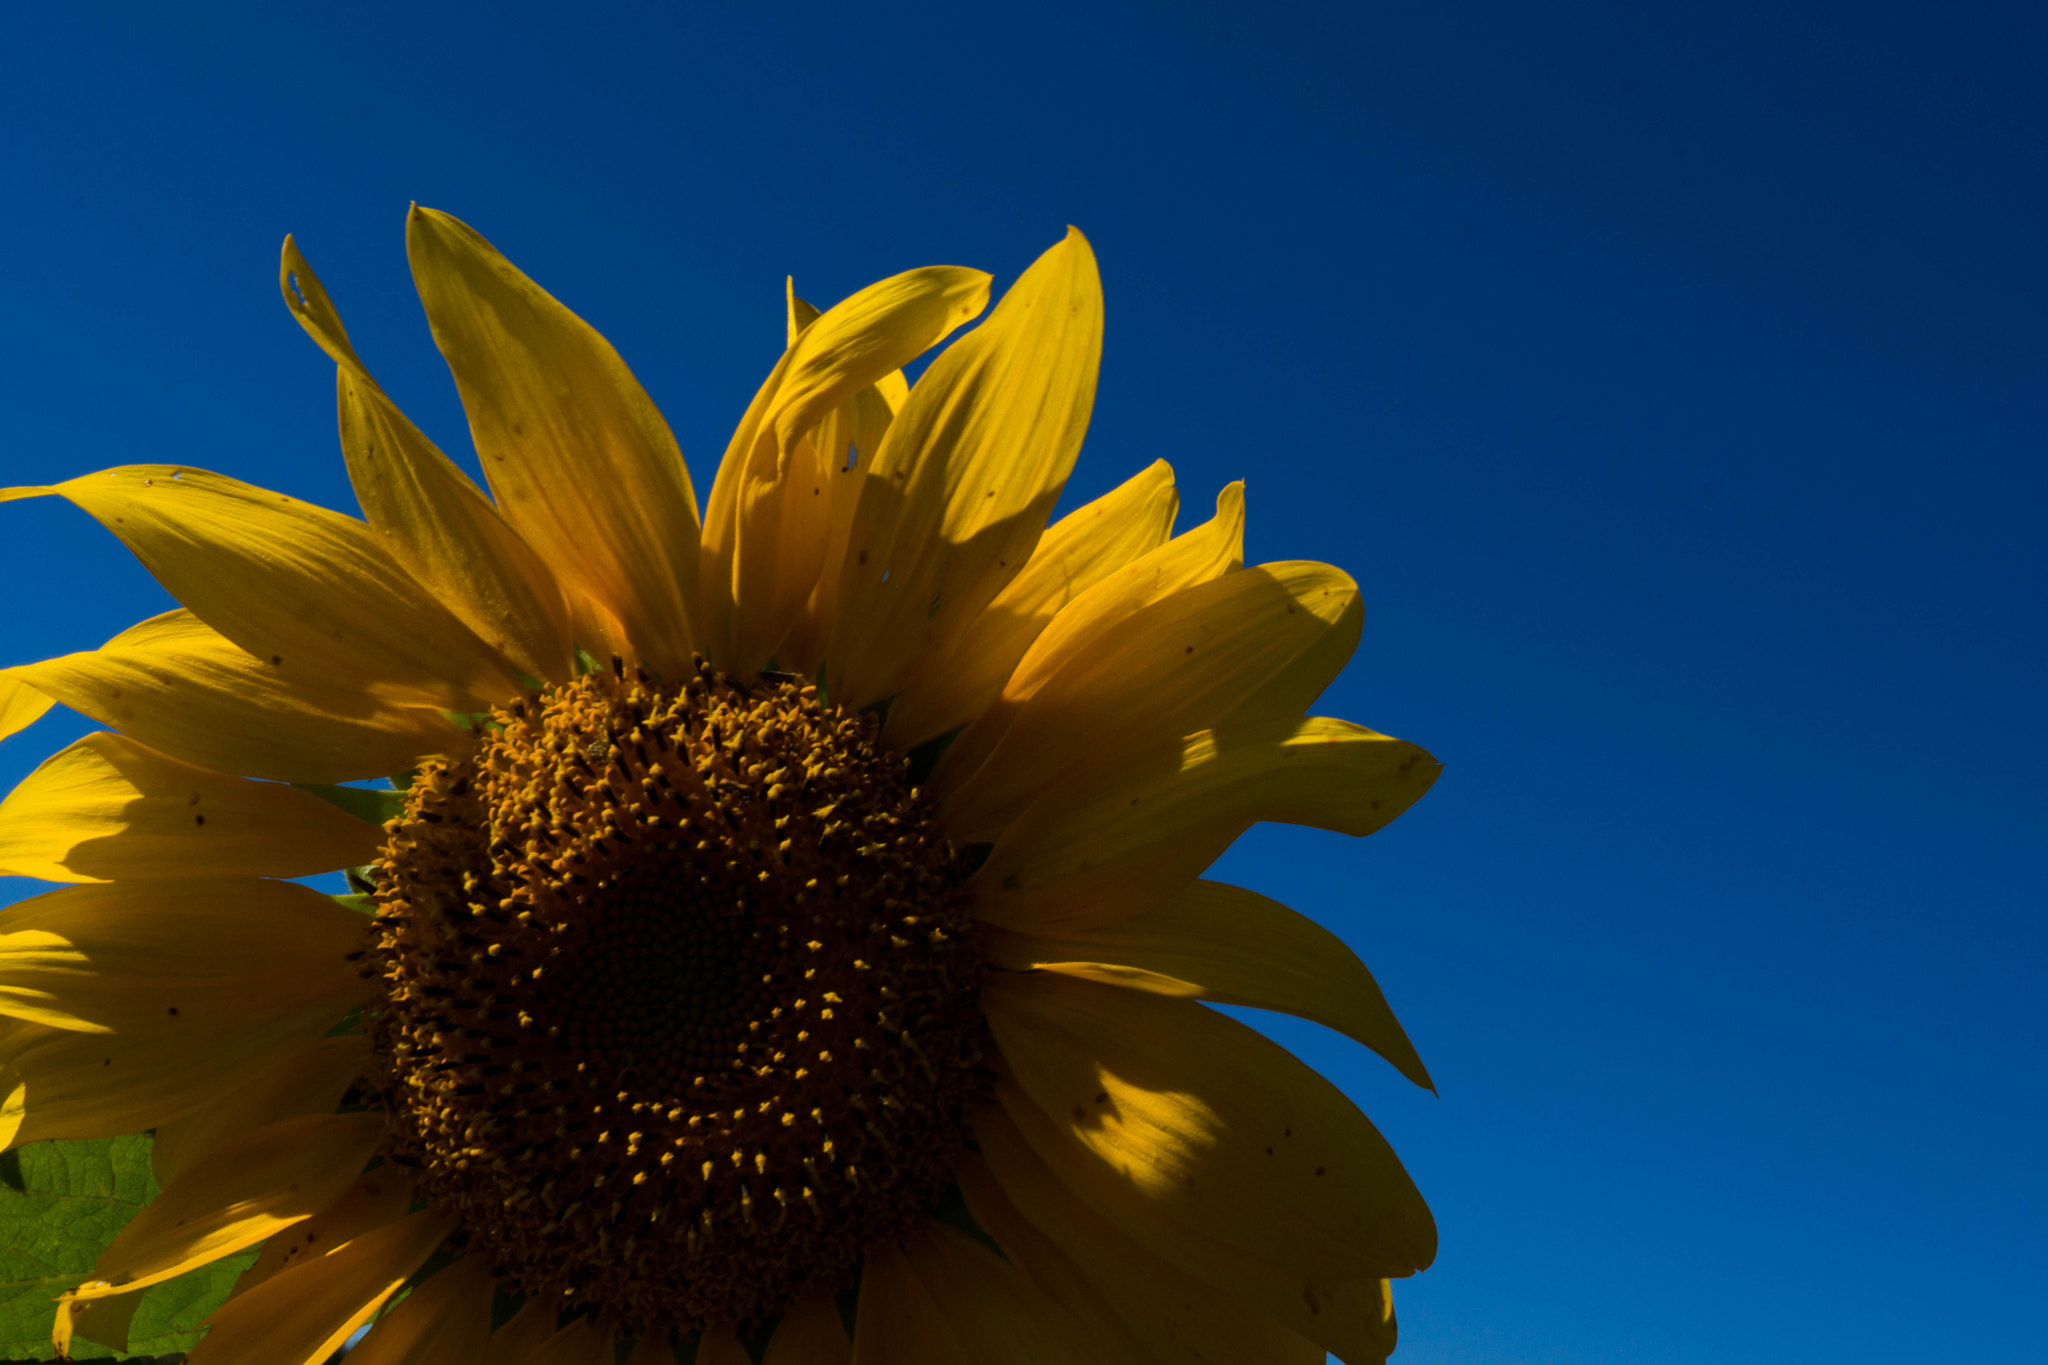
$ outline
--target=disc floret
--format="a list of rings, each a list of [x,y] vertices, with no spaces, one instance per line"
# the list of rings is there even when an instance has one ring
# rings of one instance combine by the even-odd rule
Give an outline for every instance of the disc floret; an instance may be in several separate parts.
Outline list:
[[[873,720],[845,713],[791,682],[741,686],[702,667],[680,687],[616,665],[492,714],[474,757],[420,772],[383,848],[369,962],[381,978],[384,999],[369,1015],[373,1088],[390,1114],[390,1155],[418,1168],[426,1197],[460,1216],[471,1244],[517,1292],[601,1308],[642,1329],[765,1320],[811,1283],[842,1283],[865,1250],[904,1232],[942,1191],[979,1091],[983,1028],[974,995],[982,963],[964,909],[962,860],[935,832],[902,758],[878,748]]]

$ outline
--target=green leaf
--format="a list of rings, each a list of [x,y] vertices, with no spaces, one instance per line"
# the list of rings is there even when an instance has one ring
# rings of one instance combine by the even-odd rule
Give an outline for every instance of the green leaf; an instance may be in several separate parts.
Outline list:
[[[150,1137],[139,1135],[116,1138],[38,1142],[0,1155],[0,1365],[54,1359],[50,1337],[57,1295],[88,1278],[101,1250],[158,1190],[150,1168]],[[130,1354],[81,1338],[74,1341],[75,1358],[150,1361],[170,1365],[198,1341],[200,1323],[225,1299],[237,1277],[255,1257],[253,1252],[201,1268],[142,1292],[129,1333]],[[79,1323],[89,1332],[90,1311]]]
[[[260,1253],[260,1247],[198,1268],[143,1292],[129,1335],[129,1350],[138,1358],[154,1356],[175,1357],[191,1349],[200,1337],[202,1323],[227,1297],[241,1274],[254,1264]]]

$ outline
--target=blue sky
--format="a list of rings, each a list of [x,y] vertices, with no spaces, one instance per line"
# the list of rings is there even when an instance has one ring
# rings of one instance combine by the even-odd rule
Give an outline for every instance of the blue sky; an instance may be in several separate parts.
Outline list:
[[[294,231],[382,382],[447,450],[467,453],[466,429],[404,273],[402,214],[412,199],[462,215],[616,342],[674,425],[700,484],[781,344],[783,274],[821,304],[904,267],[949,261],[1012,276],[1075,222],[1101,256],[1109,316],[1100,398],[1071,501],[1168,457],[1194,516],[1226,480],[1247,478],[1252,559],[1327,558],[1358,576],[1370,607],[1362,651],[1322,707],[1429,746],[1448,768],[1422,805],[1368,842],[1290,829],[1255,833],[1219,869],[1335,926],[1371,963],[1442,1087],[1435,1098],[1313,1025],[1261,1020],[1352,1092],[1394,1140],[1440,1217],[1442,1258],[1399,1293],[1406,1364],[2036,1359],[2048,1194],[2043,1132],[2043,445],[2048,16],[2034,6],[1731,3],[1710,6],[690,5],[387,4],[13,7],[1,42],[0,481],[42,482],[137,459],[189,462],[346,507],[327,364],[277,300],[277,245]],[[116,544],[63,504],[0,507],[0,660],[88,648],[166,601]],[[0,751],[8,783],[80,725],[56,716]]]

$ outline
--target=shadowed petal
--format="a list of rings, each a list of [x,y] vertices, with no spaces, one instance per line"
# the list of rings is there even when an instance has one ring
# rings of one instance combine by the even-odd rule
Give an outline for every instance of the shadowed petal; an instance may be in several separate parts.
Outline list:
[[[233,1296],[207,1320],[211,1330],[188,1357],[188,1365],[321,1365],[396,1292],[454,1227],[453,1219],[427,1210],[359,1237],[327,1256],[304,1262],[258,1287]]]
[[[0,805],[0,873],[64,882],[113,880],[118,877],[302,876],[372,861],[383,838],[381,830],[308,793],[276,783],[256,782],[179,761],[115,734],[89,734],[39,765]]]
[[[437,709],[397,704],[374,696],[345,678],[290,675],[238,647],[182,608],[132,626],[101,648],[8,669],[8,674],[69,707],[169,755],[224,772],[295,782],[324,783],[385,776],[413,768],[425,756],[462,754],[474,744],[474,736],[453,726]]]
[[[1002,927],[1037,932],[1069,931],[1141,914],[1194,878],[1251,824],[1264,820],[1311,825],[1362,837],[1393,821],[1427,790],[1440,768],[1426,751],[1339,719],[1305,718],[1211,730],[1119,755],[1052,786],[1004,832],[971,884],[979,894],[972,913]]]

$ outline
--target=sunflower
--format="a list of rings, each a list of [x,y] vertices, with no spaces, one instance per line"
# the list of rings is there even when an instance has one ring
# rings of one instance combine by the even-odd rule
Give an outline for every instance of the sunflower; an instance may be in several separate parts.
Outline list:
[[[1429,1079],[1368,971],[1331,933],[1257,893],[1199,875],[1251,823],[1277,819],[1365,836],[1414,803],[1438,769],[1417,747],[1306,710],[1355,649],[1363,611],[1352,579],[1317,562],[1242,564],[1242,487],[1223,489],[1213,518],[1175,536],[1175,480],[1163,461],[1048,526],[1094,401],[1103,311],[1092,249],[1072,231],[908,385],[901,368],[983,312],[990,276],[942,266],[889,277],[822,313],[789,293],[787,346],[736,428],[703,511],[667,425],[612,346],[463,222],[416,207],[406,237],[415,283],[466,410],[488,496],[413,427],[368,374],[320,282],[288,237],[279,279],[292,316],[337,365],[341,442],[363,520],[186,465],[128,465],[45,488],[94,516],[184,605],[82,652],[0,673],[5,732],[60,702],[108,726],[46,760],[0,806],[0,870],[68,884],[0,911],[0,1130],[9,1144],[151,1131],[160,1190],[60,1303],[55,1333],[122,1345],[138,1291],[235,1253],[257,1252],[191,1357],[191,1365],[315,1365],[369,1323],[350,1365],[938,1364],[944,1362],[1382,1360],[1395,1341],[1388,1282],[1432,1261],[1433,1219],[1387,1143],[1335,1086],[1209,1001],[1288,1011],[1346,1032],[1423,1086]],[[340,869],[356,890],[329,896],[297,880]]]

